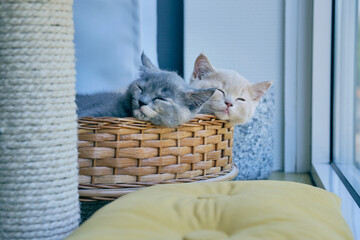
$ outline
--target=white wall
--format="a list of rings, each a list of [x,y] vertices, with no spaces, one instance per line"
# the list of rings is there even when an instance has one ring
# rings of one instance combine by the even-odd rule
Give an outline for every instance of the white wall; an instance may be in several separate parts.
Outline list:
[[[283,169],[283,100],[283,56],[284,40],[283,36],[284,14],[284,0],[228,0],[224,1],[216,0],[184,0],[184,75],[187,80],[192,72],[194,62],[198,54],[201,52],[205,53],[215,67],[234,69],[249,80],[255,82],[270,80],[274,81],[275,98],[276,106],[274,124],[274,137],[275,141],[274,146],[274,170]]]

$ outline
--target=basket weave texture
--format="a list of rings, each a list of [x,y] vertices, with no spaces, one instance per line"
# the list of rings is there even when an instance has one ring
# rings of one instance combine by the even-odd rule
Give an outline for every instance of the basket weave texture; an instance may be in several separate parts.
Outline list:
[[[122,195],[139,188],[161,183],[191,182],[216,178],[229,174],[233,169],[232,156],[233,134],[233,126],[226,121],[219,120],[214,115],[201,115],[176,128],[168,128],[156,126],[151,123],[132,118],[122,118],[104,117],[100,118],[84,117],[79,119],[78,141],[79,161],[79,187],[80,201],[113,200]]]

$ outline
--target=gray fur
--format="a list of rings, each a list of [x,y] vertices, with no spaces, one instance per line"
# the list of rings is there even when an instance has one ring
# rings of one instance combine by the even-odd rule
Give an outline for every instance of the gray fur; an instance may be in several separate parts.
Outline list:
[[[125,93],[116,93],[112,92],[89,95],[76,95],[77,111],[79,117],[84,116],[103,117],[101,116],[118,117],[134,117],[143,120],[149,121],[156,125],[170,127],[174,127],[186,122],[192,118],[200,110],[203,105],[213,94],[216,90],[215,88],[207,89],[195,89],[188,86],[182,78],[175,73],[158,69],[151,62],[143,53],[141,57],[143,66],[140,69],[140,78],[130,84]]]

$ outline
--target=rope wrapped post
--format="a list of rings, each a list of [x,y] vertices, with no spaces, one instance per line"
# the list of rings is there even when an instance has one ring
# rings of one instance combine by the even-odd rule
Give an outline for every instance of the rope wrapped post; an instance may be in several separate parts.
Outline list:
[[[77,128],[75,98],[75,74],[73,36],[72,0],[0,0],[0,7],[0,239],[63,239],[71,233],[78,225],[80,216],[77,187],[78,172],[77,167]]]

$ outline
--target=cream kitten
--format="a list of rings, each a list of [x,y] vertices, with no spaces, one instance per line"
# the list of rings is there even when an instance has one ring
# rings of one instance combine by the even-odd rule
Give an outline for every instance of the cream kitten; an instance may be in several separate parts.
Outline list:
[[[193,87],[205,89],[210,88],[216,88],[218,89],[207,103],[203,107],[200,113],[206,113],[213,114],[223,120],[227,120],[234,124],[245,124],[251,119],[260,100],[272,84],[271,80],[255,84],[253,84],[233,70],[215,69],[210,63],[206,55],[200,54],[195,61],[193,73],[190,79],[190,83]]]

